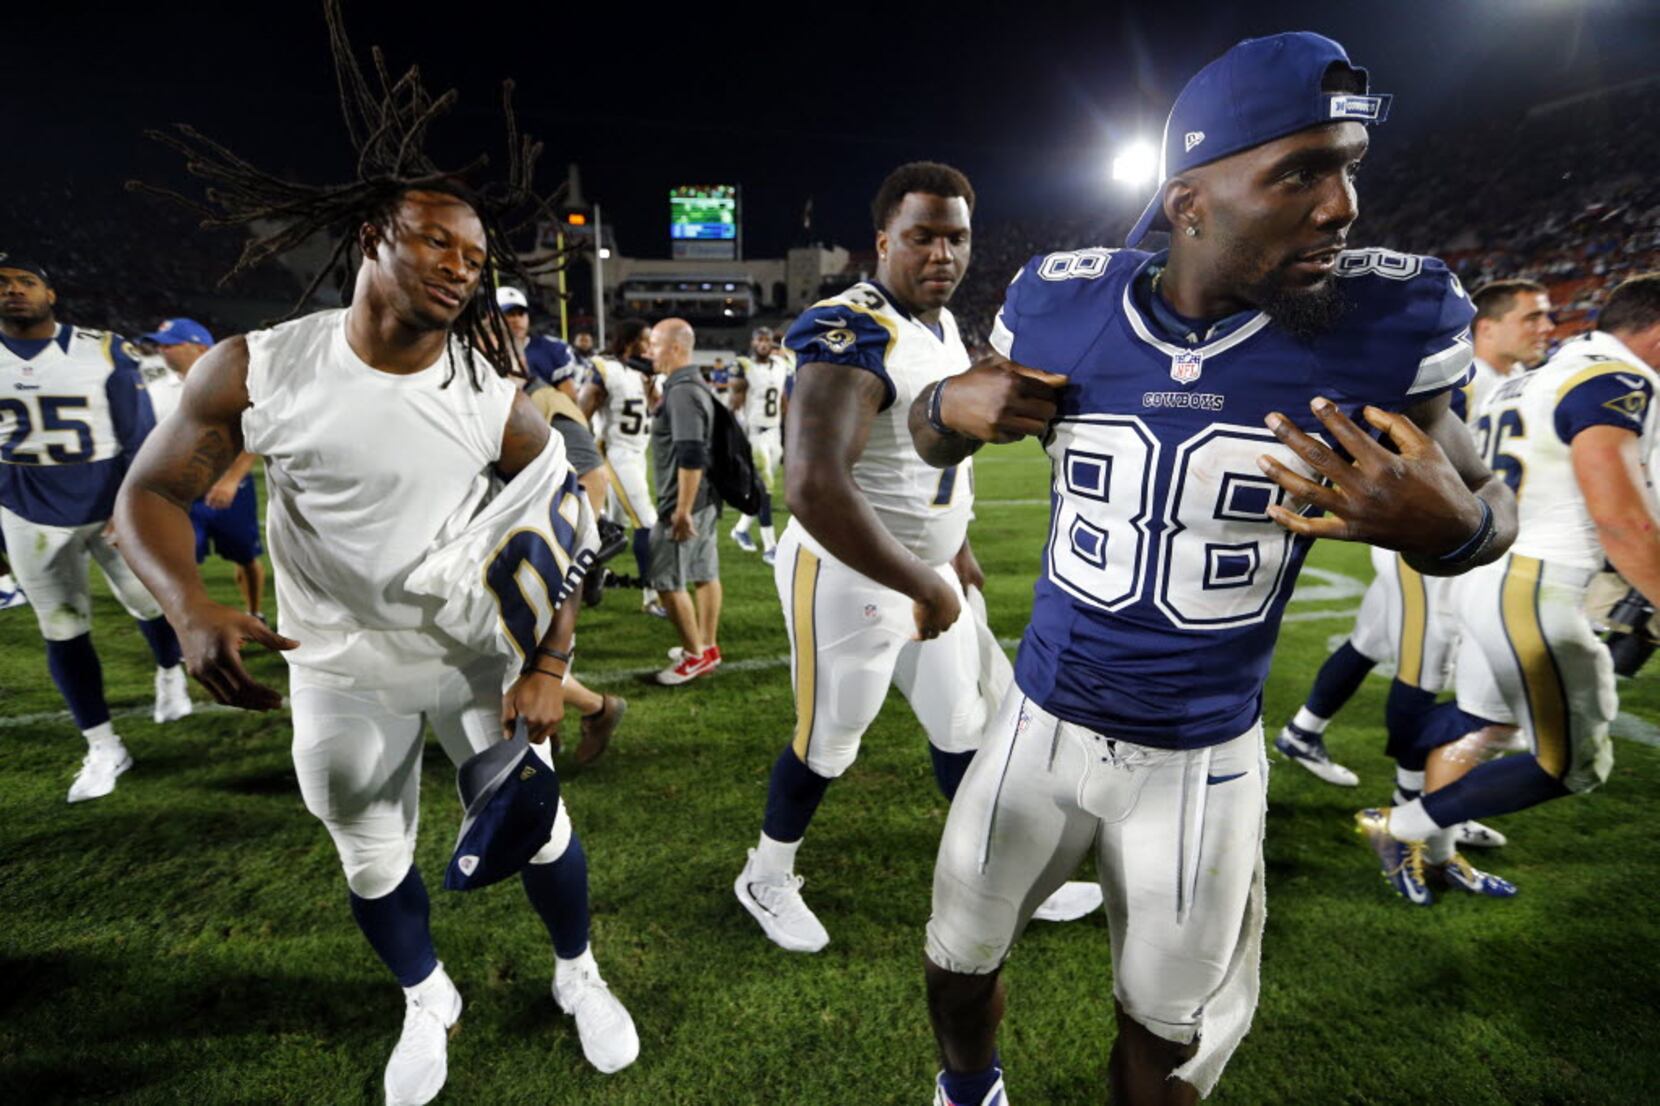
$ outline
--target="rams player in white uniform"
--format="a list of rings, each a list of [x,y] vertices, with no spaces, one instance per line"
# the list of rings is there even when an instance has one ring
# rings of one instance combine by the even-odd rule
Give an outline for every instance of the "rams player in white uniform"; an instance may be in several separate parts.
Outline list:
[[[649,349],[649,330],[640,319],[617,320],[608,354],[596,356],[579,396],[580,409],[601,428],[596,436],[604,456],[609,489],[606,513],[614,519],[625,518],[632,531],[631,547],[640,579],[647,580],[650,533],[658,518],[647,477],[651,414],[657,400],[654,378],[640,368]],[[656,591],[646,586],[641,601],[645,610],[661,609]]]
[[[1509,555],[1462,578],[1455,597],[1463,635],[1457,662],[1457,703],[1441,706],[1424,728],[1424,741],[1436,746],[1432,758],[1454,751],[1460,736],[1494,724],[1519,724],[1531,754],[1453,766],[1452,781],[1402,805],[1360,812],[1357,823],[1382,857],[1385,874],[1402,897],[1422,906],[1433,901],[1425,876],[1442,876],[1447,885],[1500,897],[1515,893],[1510,884],[1474,870],[1451,850],[1449,829],[1466,820],[1510,813],[1562,796],[1590,791],[1606,780],[1613,759],[1608,727],[1618,709],[1612,662],[1584,612],[1585,589],[1606,560],[1650,602],[1660,599],[1660,518],[1647,474],[1656,444],[1655,366],[1660,364],[1660,273],[1629,279],[1611,293],[1599,316],[1597,330],[1566,343],[1544,367],[1500,382],[1477,415],[1476,432],[1490,465],[1516,489],[1520,530]]]
[[[533,204],[528,166],[516,163],[508,184],[462,196],[420,148],[429,115],[406,107],[435,101],[412,71],[378,99],[339,33],[333,39],[349,125],[373,118],[374,128],[352,127],[357,179],[341,187],[304,189],[260,171],[205,141],[188,141],[190,170],[216,183],[208,196],[235,221],[250,224],[273,193],[289,197],[271,216],[292,241],[350,217],[357,262],[350,305],[222,341],[192,369],[178,411],[152,435],[122,490],[117,512],[124,553],[179,626],[189,669],[222,703],[271,710],[282,697],[248,676],[238,652],[248,638],[284,651],[289,664],[294,763],[306,807],[324,824],[338,852],[353,916],[369,945],[405,991],[404,1027],[383,1072],[387,1106],[428,1103],[447,1078],[447,1041],[463,1002],[433,948],[427,891],[414,864],[424,726],[430,722],[448,756],[457,763],[524,725],[540,752],[563,716],[562,685],[578,600],[567,599],[541,639],[514,640],[524,665],[468,649],[443,628],[429,596],[415,591],[411,579],[458,518],[464,521],[496,480],[549,478],[541,489],[555,510],[582,500],[548,422],[511,379],[509,332],[488,287],[513,254],[485,222],[506,203]],[[520,873],[525,892],[552,941],[554,1001],[573,1017],[588,1061],[606,1073],[634,1062],[639,1042],[629,1015],[604,984],[589,946],[587,862],[561,803],[549,835]],[[195,571],[188,506],[244,447],[264,457],[269,495],[267,518],[282,635],[208,598]],[[489,590],[505,624],[539,626],[532,604],[555,595],[563,554],[533,531],[514,535],[468,581],[474,591]]]
[[[783,457],[782,434],[784,396],[791,367],[787,358],[774,346],[775,336],[769,327],[759,327],[752,334],[751,356],[738,358],[731,373],[730,384],[733,410],[739,412],[752,449],[755,467],[769,498],[775,493],[777,471]],[[743,515],[730,533],[733,539],[744,551],[753,552],[757,549],[749,532],[757,516]],[[769,508],[768,517],[761,520],[762,552],[770,557],[777,544]]]
[[[878,260],[876,276],[804,312],[785,339],[802,362],[795,389],[785,489],[793,515],[778,546],[774,576],[789,633],[797,718],[794,735],[774,762],[760,841],[736,879],[735,894],[773,942],[790,951],[817,952],[829,942],[828,933],[803,901],[793,859],[828,785],[852,766],[862,737],[893,685],[905,695],[927,735],[937,782],[947,798],[953,796],[985,728],[995,675],[981,660],[981,616],[958,619],[968,589],[984,582],[966,537],[972,510],[971,462],[942,472],[921,462],[904,423],[911,400],[923,387],[966,366],[969,359],[946,303],[968,268],[973,191],[963,174],[948,166],[923,161],[899,167],[884,181],[873,204]],[[1071,917],[1092,909],[1100,899],[1082,886],[1064,904]]]
[[[1457,646],[1456,581],[1423,576],[1392,551],[1373,549],[1374,578],[1365,593],[1352,636],[1324,662],[1303,705],[1275,739],[1277,750],[1326,782],[1352,787],[1359,781],[1354,772],[1330,759],[1323,736],[1329,723],[1377,664],[1391,660],[1397,665],[1386,708],[1390,753],[1397,761],[1394,802],[1403,804],[1424,791],[1426,763],[1417,734],[1437,695],[1447,687]],[[1552,329],[1549,296],[1543,285],[1527,280],[1505,280],[1486,284],[1470,296],[1476,311],[1472,329],[1474,355],[1472,379],[1453,398],[1453,407],[1472,422],[1483,400],[1496,384],[1543,361]],[[1478,822],[1460,825],[1457,843],[1487,847],[1505,845],[1503,834]],[[1502,752],[1503,745],[1495,741],[1483,754]]]
[[[48,669],[89,749],[67,796],[71,803],[107,796],[134,760],[112,727],[98,656],[92,644],[89,560],[98,563],[119,603],[136,619],[156,661],[154,720],[160,724],[191,713],[178,641],[155,600],[122,561],[107,533],[117,490],[136,451],[155,423],[132,347],[114,334],[60,323],[55,316],[56,295],[44,268],[34,262],[0,255],[0,527],[18,585],[32,604],[46,648]]]

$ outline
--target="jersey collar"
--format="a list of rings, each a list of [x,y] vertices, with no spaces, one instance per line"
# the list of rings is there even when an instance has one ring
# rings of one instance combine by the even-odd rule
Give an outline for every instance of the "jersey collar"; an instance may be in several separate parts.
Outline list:
[[[943,311],[939,322],[932,325],[925,323],[915,316],[900,303],[887,288],[873,278],[867,282],[876,289],[901,317],[920,326],[940,342],[945,342],[945,336],[943,320]]]
[[[1201,323],[1185,319],[1166,304],[1154,287],[1154,279],[1168,260],[1168,250],[1149,256],[1126,284],[1123,300],[1124,311],[1132,329],[1141,340],[1173,356],[1193,352],[1209,357],[1219,354],[1244,341],[1265,327],[1270,320],[1265,312],[1248,310],[1229,315],[1207,326],[1203,339],[1193,332]]]

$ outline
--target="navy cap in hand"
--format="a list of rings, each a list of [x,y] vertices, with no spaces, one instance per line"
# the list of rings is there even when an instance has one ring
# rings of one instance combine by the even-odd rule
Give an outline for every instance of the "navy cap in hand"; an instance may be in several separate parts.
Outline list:
[[[519,872],[550,838],[558,811],[559,787],[555,770],[531,748],[522,718],[511,741],[499,742],[468,758],[458,769],[458,786],[465,814],[443,885],[447,890],[464,891],[482,888]]]
[[[1134,248],[1150,231],[1172,229],[1163,211],[1163,183],[1174,175],[1310,127],[1347,120],[1371,124],[1386,121],[1392,97],[1386,94],[1322,92],[1327,70],[1334,64],[1354,70],[1366,87],[1367,71],[1351,64],[1341,44],[1313,32],[1290,32],[1242,41],[1199,71],[1185,86],[1173,106],[1163,134],[1160,186],[1125,241]]]

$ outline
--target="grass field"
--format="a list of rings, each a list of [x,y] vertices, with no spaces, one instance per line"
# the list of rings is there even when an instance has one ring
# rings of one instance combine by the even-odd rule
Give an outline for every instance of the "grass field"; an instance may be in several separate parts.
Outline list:
[[[927,1103],[936,1064],[922,998],[921,950],[934,852],[944,814],[919,728],[896,693],[866,738],[860,762],[828,796],[800,858],[808,898],[833,936],[824,954],[793,956],[770,945],[732,897],[731,883],[758,831],[770,763],[792,727],[785,638],[769,570],[723,538],[726,666],[713,678],[674,690],[644,686],[637,676],[674,643],[667,624],[637,614],[637,596],[616,592],[580,626],[580,675],[629,699],[630,711],[612,751],[589,771],[568,770],[564,790],[591,861],[595,954],[640,1027],[641,1060],[615,1077],[595,1074],[547,993],[552,961],[545,933],[512,883],[467,897],[433,892],[438,949],[468,1003],[442,1102],[615,1104]],[[332,845],[301,804],[289,759],[287,716],[207,711],[163,728],[150,723],[151,669],[142,641],[99,583],[96,636],[118,727],[138,761],[111,798],[69,807],[63,798],[84,748],[51,684],[29,612],[0,612],[0,1100],[15,1103],[367,1103],[380,1101],[381,1069],[401,1023],[401,997],[354,928]],[[1430,911],[1409,908],[1390,894],[1350,830],[1350,812],[1388,795],[1380,679],[1372,679],[1330,733],[1333,751],[1363,775],[1359,792],[1335,789],[1282,762],[1271,781],[1268,930],[1258,1018],[1211,1101],[1222,1103],[1629,1103],[1654,1101],[1660,1081],[1660,850],[1654,846],[1660,748],[1618,739],[1614,774],[1603,791],[1502,820],[1512,845],[1477,859],[1522,887],[1513,902],[1447,898]],[[1112,1032],[1107,930],[1101,917],[1063,926],[1034,925],[1010,961],[1002,1053],[1017,1106],[1099,1102]],[[1012,638],[1023,628],[1045,515],[1043,458],[1024,446],[981,463],[975,539],[997,631]],[[1266,699],[1269,723],[1285,719],[1355,606],[1368,563],[1361,548],[1319,547],[1310,564],[1338,577],[1307,577],[1283,632]],[[431,744],[424,772],[421,865],[435,888],[460,815],[449,762]],[[1627,730],[1660,720],[1660,678],[1653,672],[1621,687]],[[250,667],[283,687],[283,662],[261,652]],[[228,566],[212,564],[213,588],[231,597]]]

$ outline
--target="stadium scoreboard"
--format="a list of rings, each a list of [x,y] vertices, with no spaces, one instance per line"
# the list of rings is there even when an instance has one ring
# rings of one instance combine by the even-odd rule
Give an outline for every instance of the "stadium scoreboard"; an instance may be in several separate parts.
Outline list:
[[[736,259],[740,256],[741,235],[738,186],[734,185],[677,186],[670,191],[670,231],[673,256],[677,258]]]

